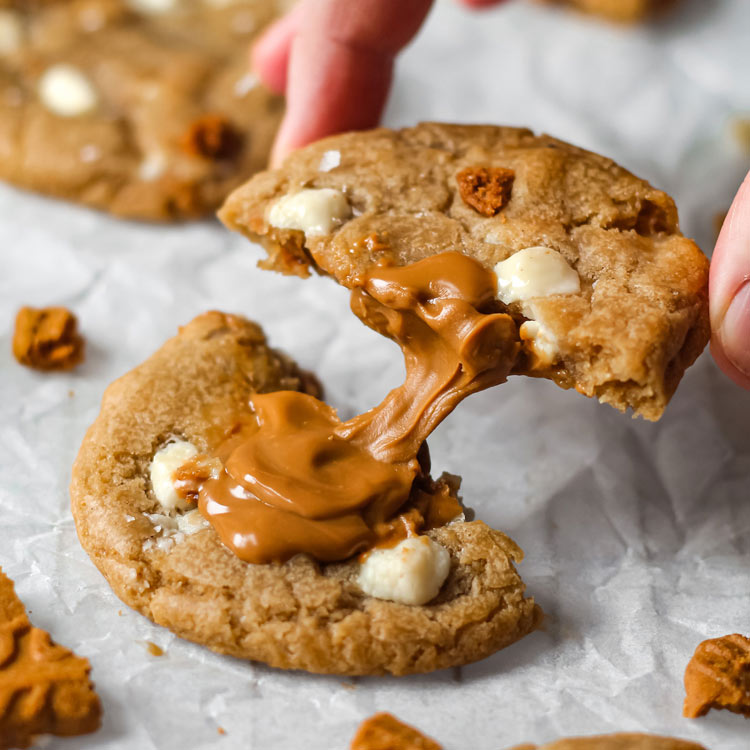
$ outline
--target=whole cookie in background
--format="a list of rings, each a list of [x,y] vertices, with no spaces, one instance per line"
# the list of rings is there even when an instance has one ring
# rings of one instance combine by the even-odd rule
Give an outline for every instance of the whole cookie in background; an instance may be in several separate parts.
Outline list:
[[[378,586],[394,569],[379,566],[392,550],[376,550],[363,565],[355,558],[325,565],[299,554],[283,563],[246,563],[220,542],[219,536],[197,510],[181,505],[174,488],[174,470],[200,452],[209,452],[250,415],[250,397],[280,391],[317,394],[316,383],[282,355],[269,348],[259,327],[241,318],[214,312],[197,317],[143,364],[111,385],[105,394],[100,415],[89,430],[74,465],[71,492],[73,513],[81,543],[122,601],[181,636],[219,652],[267,663],[276,667],[339,674],[413,673],[460,665],[482,658],[528,634],[539,622],[540,610],[524,593],[525,587],[513,564],[523,553],[509,538],[479,522],[455,521],[399,545],[401,558],[431,575],[440,566],[441,578],[418,583],[427,592],[422,604],[409,604],[366,593],[362,576],[371,558]],[[455,496],[456,482],[445,477],[427,486]]]
[[[123,217],[165,221],[204,216],[214,211],[232,188],[264,166],[283,110],[283,101],[263,88],[249,71],[249,47],[262,29],[290,4],[268,0],[68,0],[54,3],[0,2],[0,178],[28,189],[82,203]]]
[[[445,252],[458,251],[479,261],[498,276],[498,306],[512,315],[520,327],[523,350],[514,372],[545,378],[651,420],[659,419],[686,369],[703,350],[709,338],[707,293],[708,261],[694,242],[681,234],[674,200],[608,159],[547,136],[536,136],[527,129],[425,123],[401,130],[382,129],[327,138],[291,154],[280,169],[258,174],[229,197],[219,216],[226,224],[265,246],[268,256],[262,267],[305,276],[313,268],[350,287],[378,264],[406,265]]]
[[[538,0],[536,1],[551,4],[565,5],[580,11],[601,16],[613,21],[628,23],[639,22],[660,14],[676,4],[679,0]]]

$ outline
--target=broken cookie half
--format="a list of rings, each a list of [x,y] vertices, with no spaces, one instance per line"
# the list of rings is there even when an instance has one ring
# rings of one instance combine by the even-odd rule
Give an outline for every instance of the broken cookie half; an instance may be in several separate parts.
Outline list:
[[[430,479],[426,452],[383,478],[377,467],[345,452],[344,458],[374,473],[380,496],[393,499],[408,468],[416,476],[398,522],[412,528],[403,536],[394,535],[371,513],[358,516],[358,509],[378,506],[368,498],[342,498],[343,511],[320,509],[311,498],[308,515],[279,509],[270,495],[259,503],[234,470],[251,454],[283,440],[290,457],[289,476],[308,459],[304,443],[287,433],[287,417],[301,414],[312,431],[334,429],[335,414],[315,398],[319,393],[316,381],[270,347],[257,325],[238,317],[214,312],[199,316],[144,363],[112,384],[105,393],[100,415],[89,430],[75,463],[71,487],[73,513],[81,543],[122,600],[181,636],[220,652],[285,668],[347,675],[424,672],[472,662],[516,641],[535,628],[541,616],[514,567],[523,553],[509,538],[478,521],[466,523],[459,511],[455,478]],[[229,475],[236,479],[229,496],[242,501],[229,514],[251,513],[256,525],[246,529],[248,538],[222,535],[223,512],[212,514],[218,504],[229,501],[221,488]],[[300,553],[296,543],[313,544],[318,555]],[[315,447],[313,464],[328,460]],[[367,548],[377,536],[380,546],[368,553]],[[265,544],[255,544],[253,534],[264,535]],[[192,487],[200,476],[197,498]],[[337,540],[332,553],[328,535]]]
[[[520,353],[513,372],[545,378],[650,420],[658,420],[687,368],[703,350],[709,338],[707,295],[708,261],[693,241],[681,235],[674,200],[605,158],[525,129],[424,123],[412,128],[351,133],[328,138],[293,153],[280,169],[259,174],[231,195],[219,215],[226,224],[265,246],[268,256],[262,267],[306,277],[313,268],[352,288],[375,267],[402,266],[451,251],[467,255],[498,275],[497,309],[511,314],[519,329]]]

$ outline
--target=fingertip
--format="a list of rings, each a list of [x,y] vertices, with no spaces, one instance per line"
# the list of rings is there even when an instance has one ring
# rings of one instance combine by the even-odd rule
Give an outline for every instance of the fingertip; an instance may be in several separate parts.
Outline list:
[[[287,82],[287,72],[291,47],[293,40],[298,28],[299,11],[298,7],[271,25],[252,46],[250,50],[250,63],[251,69],[270,90],[278,94],[284,94]]]

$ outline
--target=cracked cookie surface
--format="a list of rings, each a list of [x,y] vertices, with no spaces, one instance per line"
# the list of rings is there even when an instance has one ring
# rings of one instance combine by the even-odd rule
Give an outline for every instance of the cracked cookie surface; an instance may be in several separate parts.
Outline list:
[[[322,565],[301,554],[282,565],[246,564],[221,544],[213,528],[203,528],[176,543],[163,543],[150,517],[158,509],[147,469],[156,451],[172,438],[183,439],[204,452],[217,444],[245,411],[251,393],[287,389],[316,393],[315,383],[282,355],[269,348],[259,327],[241,318],[214,312],[199,316],[144,363],[112,384],[104,395],[100,415],[89,430],[74,465],[71,489],[73,514],[81,543],[122,601],[180,635],[224,654],[261,661],[276,667],[348,675],[423,672],[476,661],[523,637],[537,625],[541,614],[532,599],[524,597],[524,585],[512,563],[522,558],[521,550],[509,538],[479,522],[457,522],[428,533],[451,553],[451,570],[439,596],[426,606],[409,606],[366,596],[356,583],[359,565],[356,561]]]
[[[404,265],[441,252],[461,251],[491,268],[523,249],[542,246],[558,252],[580,277],[580,293],[543,296],[529,301],[559,350],[557,360],[541,364],[528,357],[519,359],[515,372],[552,379],[562,385],[652,420],[660,417],[686,369],[704,349],[709,337],[707,297],[708,261],[694,242],[680,234],[676,205],[669,196],[605,158],[547,136],[537,136],[527,129],[426,123],[402,130],[381,129],[330,137],[293,153],[279,169],[259,174],[231,195],[219,215],[228,226],[263,244],[269,256],[261,266],[305,277],[313,267],[350,287],[373,266],[383,262]],[[486,191],[467,203],[461,193],[468,183],[463,176],[467,167],[479,176],[487,169],[507,176],[494,190],[496,200],[488,205]],[[532,316],[522,303],[512,302],[506,308],[520,324]],[[310,228],[307,233],[295,228],[303,218]],[[332,199],[334,192],[345,197],[348,207]],[[304,217],[300,212],[301,195],[306,200]],[[279,203],[287,196],[293,196],[296,202]],[[330,213],[321,218],[323,203]]]
[[[249,72],[248,51],[252,41],[283,8],[272,0],[81,0],[36,4],[0,0],[0,178],[26,188],[100,208],[124,217],[152,220],[171,220],[198,217],[213,211],[232,189],[264,166],[283,110],[283,100],[267,92]]]

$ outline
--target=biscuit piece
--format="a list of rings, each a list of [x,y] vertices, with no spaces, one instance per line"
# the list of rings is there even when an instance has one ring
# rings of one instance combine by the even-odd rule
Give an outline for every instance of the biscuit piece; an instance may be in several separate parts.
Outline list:
[[[36,308],[22,307],[17,314],[12,347],[14,356],[19,363],[35,369],[46,370],[68,370],[83,362],[85,342],[78,332],[76,316],[64,307]]]
[[[698,646],[686,669],[684,680],[686,695],[684,706],[684,715],[689,718],[697,718],[706,714],[711,709],[724,709],[750,717],[750,639],[738,634],[734,634],[714,639],[706,640]]]
[[[632,23],[641,21],[662,12],[678,0],[538,0],[550,4],[560,4],[567,5],[580,11],[601,16],[616,22]]]
[[[72,507],[81,543],[123,601],[181,636],[222,653],[262,661],[276,667],[340,674],[415,673],[463,664],[483,658],[533,630],[541,615],[533,600],[524,598],[524,586],[513,565],[523,554],[509,538],[479,522],[451,524],[428,533],[451,553],[451,571],[438,597],[426,606],[409,606],[366,596],[356,583],[360,565],[355,561],[322,565],[301,554],[282,565],[244,563],[220,543],[213,527],[200,527],[195,534],[163,535],[169,518],[154,515],[158,508],[149,479],[149,466],[155,453],[173,437],[188,441],[201,452],[211,450],[247,410],[250,394],[285,389],[315,392],[315,386],[288,359],[269,348],[259,327],[243,319],[214,312],[199,316],[143,364],[111,385],[104,395],[100,416],[89,430],[74,465],[71,489]]]
[[[707,750],[703,746],[693,742],[677,739],[637,733],[623,733],[607,735],[564,739],[539,746],[531,744],[526,744],[514,747],[510,750]]]
[[[266,91],[248,71],[249,44],[281,9],[274,0],[70,0],[46,3],[0,2],[0,178],[33,190],[93,206],[124,217],[153,220],[172,220],[202,216],[213,211],[232,189],[264,166],[283,110],[282,100]]]
[[[562,385],[652,420],[659,418],[686,369],[702,351],[709,338],[707,295],[708,261],[695,244],[680,233],[673,199],[605,158],[524,129],[425,123],[399,132],[384,129],[331,137],[293,153],[280,169],[259,174],[231,195],[220,214],[222,221],[264,245],[269,255],[263,267],[306,276],[310,265],[351,287],[376,263],[384,261],[404,265],[434,254],[457,249],[491,268],[520,250],[540,246],[556,250],[580,277],[580,291],[512,302],[506,307],[519,323],[528,318],[544,324],[537,341],[556,352],[553,358],[532,356],[533,348],[517,363],[516,372],[549,378]],[[514,171],[510,196],[497,215],[486,216],[461,198],[460,188],[466,168]],[[348,210],[331,197],[345,195]],[[320,206],[328,208],[327,221]]]
[[[88,660],[76,656],[69,650],[52,642],[48,633],[32,626],[20,601],[15,594],[12,581],[0,570],[0,748],[27,748],[38,734],[52,734],[63,736],[81,735],[95,731],[100,725],[101,705],[89,679],[90,668]]]
[[[351,743],[350,750],[441,750],[441,746],[436,742],[412,727],[403,723],[390,714],[385,712],[374,715],[362,723]]]

